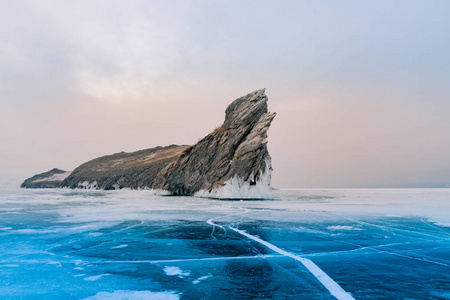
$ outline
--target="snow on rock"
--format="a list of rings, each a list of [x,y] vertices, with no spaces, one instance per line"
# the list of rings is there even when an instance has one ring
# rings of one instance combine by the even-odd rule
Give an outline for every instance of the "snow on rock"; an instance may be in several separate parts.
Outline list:
[[[71,174],[71,172],[69,171],[67,172],[61,173],[57,173],[45,178],[35,180],[32,182],[36,182],[53,181],[61,181],[61,182]]]
[[[87,181],[81,182],[79,182],[77,187],[79,188],[86,189],[98,189],[98,186],[97,181],[90,182],[86,180]]]
[[[272,190],[270,186],[271,178],[271,171],[269,167],[270,163],[271,162],[267,161],[265,170],[258,175],[258,180],[254,181],[255,177],[251,173],[250,181],[246,181],[241,178],[236,176],[231,178],[225,182],[224,186],[211,191],[207,191],[203,190],[196,193],[195,192],[195,196],[200,197],[212,198],[221,199],[233,199],[237,200],[242,199],[272,199],[273,195]],[[255,184],[251,184],[252,181]]]
[[[32,177],[27,179],[21,184],[21,188],[54,188],[61,187],[62,183],[71,173],[70,171],[65,171],[55,168],[50,171],[38,174]]]

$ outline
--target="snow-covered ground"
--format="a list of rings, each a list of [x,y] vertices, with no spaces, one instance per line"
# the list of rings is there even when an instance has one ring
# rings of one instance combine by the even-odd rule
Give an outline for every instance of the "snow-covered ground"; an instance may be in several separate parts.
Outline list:
[[[68,177],[71,173],[71,171],[69,171],[62,173],[54,174],[45,178],[38,179],[33,181],[34,182],[54,181],[62,181]]]
[[[256,298],[289,299],[450,299],[450,189],[306,189],[273,191],[273,199],[253,201],[228,201],[203,198],[158,196],[154,191],[105,191],[56,189],[50,190],[0,189],[0,298],[51,299],[206,299]]]

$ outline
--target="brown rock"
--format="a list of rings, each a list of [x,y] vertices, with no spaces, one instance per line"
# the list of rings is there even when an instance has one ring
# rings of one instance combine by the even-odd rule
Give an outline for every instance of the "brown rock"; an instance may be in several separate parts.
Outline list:
[[[159,173],[152,188],[167,190],[175,194],[192,194],[201,190],[212,192],[221,188],[232,178],[239,178],[250,185],[256,184],[267,170],[271,170],[270,163],[271,159],[267,149],[267,132],[276,114],[267,112],[267,97],[263,88],[240,98],[231,103],[226,110],[226,116],[223,125],[215,130],[193,146],[187,148],[177,160],[169,165]]]

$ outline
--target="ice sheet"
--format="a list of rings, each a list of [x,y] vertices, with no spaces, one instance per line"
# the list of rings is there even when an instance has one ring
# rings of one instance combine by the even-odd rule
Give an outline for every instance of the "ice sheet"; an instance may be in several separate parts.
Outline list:
[[[132,191],[128,190],[112,191],[55,189],[49,190],[0,189],[0,298],[79,299],[147,299],[159,299],[199,299],[211,297],[222,298],[255,298],[334,299],[346,294],[357,299],[364,298],[402,299],[443,298],[450,293],[450,228],[443,225],[450,223],[450,189],[305,190],[274,190],[274,199],[259,201],[229,201],[190,197],[169,197],[157,195],[150,190]],[[333,287],[322,282],[320,278],[327,278]]]

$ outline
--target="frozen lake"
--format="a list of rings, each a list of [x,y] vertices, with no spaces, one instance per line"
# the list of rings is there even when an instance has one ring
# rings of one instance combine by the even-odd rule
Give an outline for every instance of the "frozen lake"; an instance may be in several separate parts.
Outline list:
[[[450,299],[450,189],[366,189],[284,190],[274,191],[275,199],[260,201],[228,201],[189,197],[167,197],[155,195],[150,191],[32,190],[0,189],[0,299],[309,299]]]

